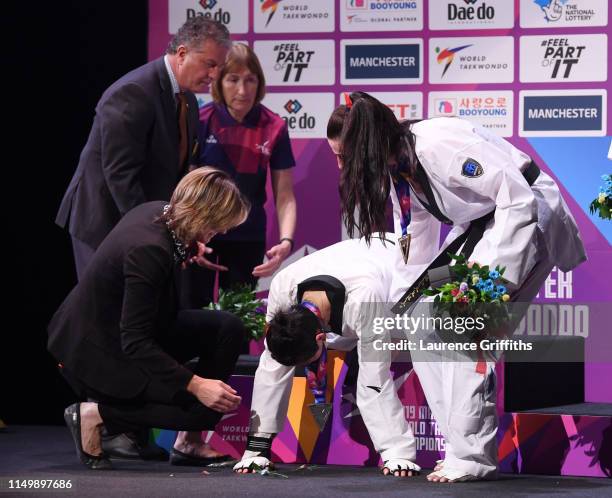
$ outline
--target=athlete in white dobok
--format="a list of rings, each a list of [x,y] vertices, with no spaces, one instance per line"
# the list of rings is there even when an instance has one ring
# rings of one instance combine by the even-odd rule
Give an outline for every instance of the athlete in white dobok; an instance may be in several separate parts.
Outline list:
[[[421,265],[431,268],[447,264],[437,256],[445,254],[449,247],[481,265],[504,266],[512,303],[527,303],[534,298],[554,265],[568,272],[587,258],[576,224],[553,179],[538,168],[529,156],[506,141],[467,121],[456,118],[441,118],[399,123],[387,106],[362,91],[346,97],[346,104],[335,109],[328,124],[328,140],[341,168],[340,192],[343,215],[349,234],[356,230],[367,239],[383,221],[388,198],[392,199],[396,239],[400,242],[390,263],[394,277],[390,297],[409,303],[415,301],[415,267]],[[446,441],[446,457],[428,477],[431,481],[448,482],[495,478],[497,474],[495,384],[494,361],[488,361],[485,369],[475,356],[472,361],[448,361],[448,356],[431,354],[425,357],[413,353],[414,367],[438,425]],[[440,222],[454,225],[440,249]]]
[[[395,253],[395,243],[387,238],[383,244],[384,233],[374,233],[369,246],[361,239],[346,240],[306,256],[281,271],[273,279],[268,297],[266,346],[256,372],[251,409],[250,430],[246,450],[240,462],[235,465],[234,471],[245,473],[270,466],[270,449],[274,435],[281,431],[285,422],[295,366],[310,364],[320,359],[325,348],[347,351],[357,347],[359,359],[356,402],[375,448],[381,454],[384,474],[404,477],[418,474],[420,467],[415,464],[416,452],[414,436],[408,424],[391,375],[389,354],[371,355],[365,360],[364,352],[373,351],[371,341],[380,337],[372,334],[372,319],[379,314],[388,313],[388,294],[393,278],[389,261]]]

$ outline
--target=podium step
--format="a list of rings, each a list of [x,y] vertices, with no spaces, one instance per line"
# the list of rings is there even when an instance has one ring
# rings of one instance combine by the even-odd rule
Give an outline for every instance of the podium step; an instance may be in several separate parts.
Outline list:
[[[535,408],[527,410],[520,410],[520,413],[553,414],[558,415],[587,416],[601,416],[612,417],[612,403],[594,403],[584,402],[586,403],[581,403],[539,408]]]

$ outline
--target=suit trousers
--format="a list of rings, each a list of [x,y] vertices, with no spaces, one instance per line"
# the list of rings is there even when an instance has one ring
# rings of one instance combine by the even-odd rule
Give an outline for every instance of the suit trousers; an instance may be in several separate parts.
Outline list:
[[[151,379],[144,390],[136,398],[129,400],[120,400],[90,388],[74,377],[69,372],[63,371],[64,376],[76,392],[85,399],[97,399],[100,414],[109,435],[136,431],[143,428],[153,427],[172,430],[200,431],[213,429],[223,414],[205,406],[194,396],[187,391],[181,392],[175,398],[173,403],[168,403],[161,394],[164,388],[155,379]],[[196,310],[184,310],[179,313],[173,328],[166,338],[159,341],[162,348],[181,364],[198,357],[192,368],[193,373],[201,377],[226,381],[234,370],[245,331],[241,320],[229,313],[218,311]]]
[[[86,268],[93,257],[95,249],[91,247],[87,244],[76,238],[72,235],[72,240],[73,252],[77,276],[77,280],[81,280]]]

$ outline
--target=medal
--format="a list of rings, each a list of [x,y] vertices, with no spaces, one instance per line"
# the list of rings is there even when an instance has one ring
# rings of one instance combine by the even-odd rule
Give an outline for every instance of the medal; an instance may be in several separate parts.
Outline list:
[[[410,185],[408,180],[409,176],[405,170],[407,165],[401,164],[396,166],[392,174],[392,178],[399,205],[400,215],[399,223],[401,227],[402,235],[398,240],[403,257],[404,264],[407,264],[411,239],[411,236],[408,232],[408,227],[411,221],[411,216]]]
[[[332,403],[314,403],[307,406],[316,422],[320,432],[323,431],[330,414],[332,410]]]
[[[411,233],[410,235],[409,233],[404,235],[400,238],[398,240],[403,257],[403,260],[406,265],[408,260],[411,240]]]

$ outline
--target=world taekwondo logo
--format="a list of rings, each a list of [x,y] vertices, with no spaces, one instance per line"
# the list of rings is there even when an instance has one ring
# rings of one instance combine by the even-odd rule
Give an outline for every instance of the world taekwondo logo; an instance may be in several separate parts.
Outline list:
[[[442,50],[438,47],[436,47],[435,52],[438,54],[436,59],[438,64],[446,63],[446,64],[442,73],[442,77],[443,77],[452,63],[454,59],[455,54],[460,51],[464,49],[472,46],[471,43],[470,45],[466,45],[449,49],[447,48]]]
[[[278,4],[283,0],[260,0],[261,4],[261,9],[262,13],[267,13],[265,12],[270,11],[270,13],[266,22],[266,27],[268,26],[271,20],[278,9]]]
[[[217,3],[217,0],[200,0],[199,3],[204,9],[211,9],[215,7]]]
[[[298,100],[294,99],[295,100],[288,100],[284,106],[284,109],[290,114],[296,114],[302,109],[302,105],[301,104]]]

